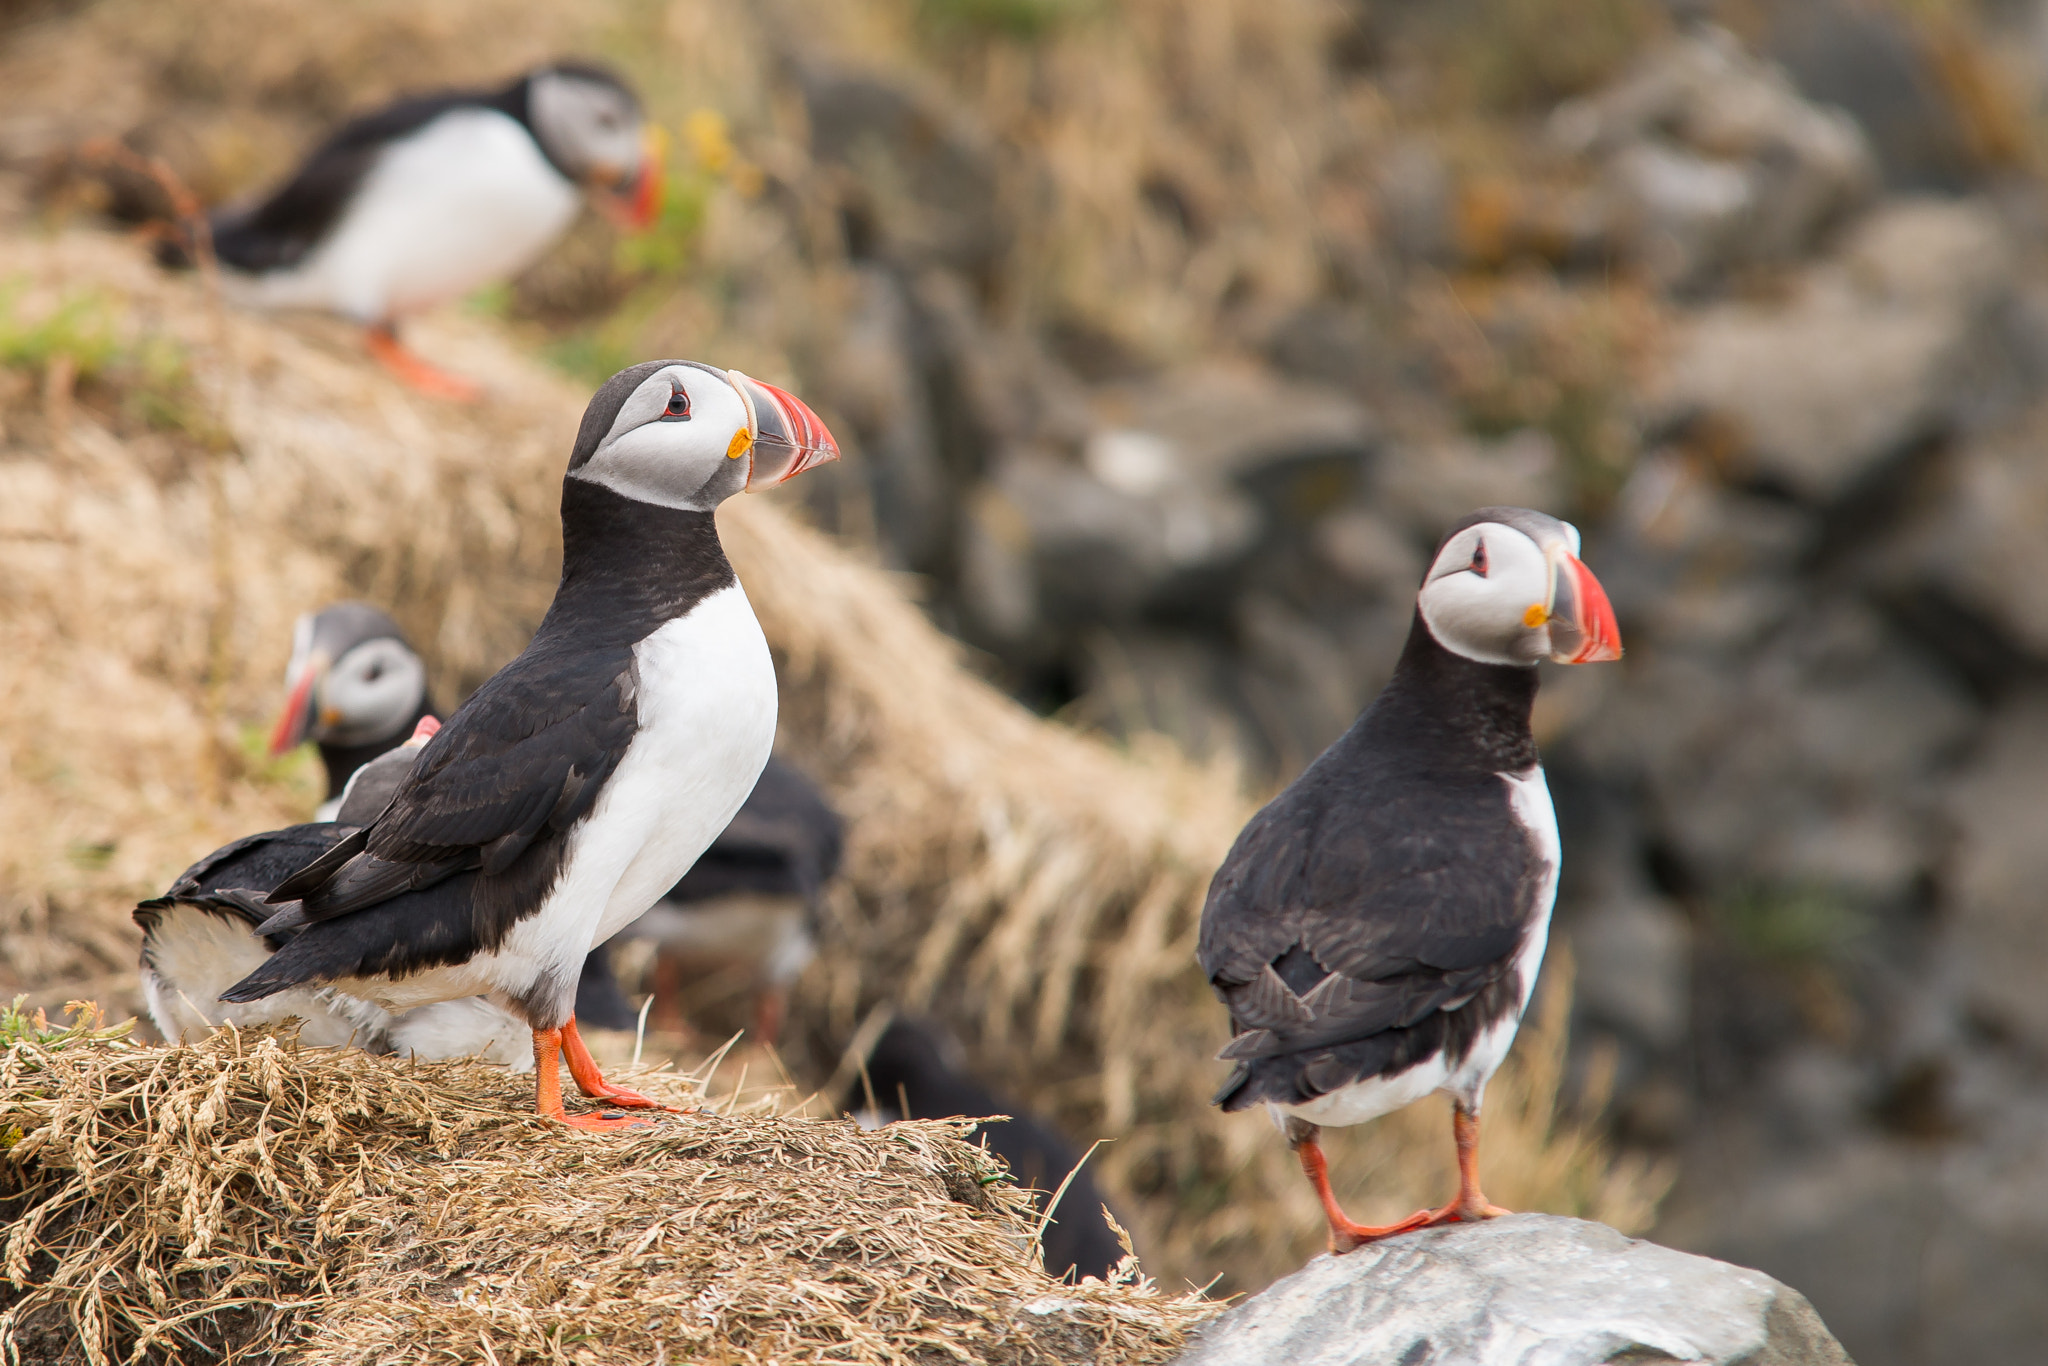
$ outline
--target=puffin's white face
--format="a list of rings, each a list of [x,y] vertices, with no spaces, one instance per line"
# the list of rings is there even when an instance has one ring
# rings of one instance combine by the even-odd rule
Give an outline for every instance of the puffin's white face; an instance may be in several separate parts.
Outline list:
[[[612,83],[565,71],[545,71],[535,74],[529,84],[529,117],[534,130],[555,162],[581,183],[616,190],[631,183],[641,172],[643,157],[643,121],[639,105],[627,91]]]
[[[673,362],[651,373],[627,395],[610,429],[587,459],[568,474],[638,501],[681,510],[709,511],[741,489],[765,487],[839,456],[831,437],[810,409],[788,393],[740,374],[690,362]]]
[[[272,758],[306,740],[346,745],[397,741],[425,704],[427,686],[424,662],[398,635],[398,625],[381,611],[362,602],[341,602],[298,618],[285,678],[288,700],[270,740]]]
[[[389,637],[366,641],[348,650],[331,666],[315,688],[313,720],[309,730],[312,739],[342,745],[365,744],[399,734],[423,705],[426,693],[426,676],[423,661],[401,641]]]
[[[1454,533],[1438,553],[1418,597],[1419,608],[1432,637],[1452,652],[1484,663],[1531,666],[1544,659],[1577,664],[1620,657],[1619,632],[1603,589],[1577,557],[1580,540],[1576,527],[1543,515],[1517,511],[1517,520],[1529,522],[1528,529],[1498,521],[1482,521]]]

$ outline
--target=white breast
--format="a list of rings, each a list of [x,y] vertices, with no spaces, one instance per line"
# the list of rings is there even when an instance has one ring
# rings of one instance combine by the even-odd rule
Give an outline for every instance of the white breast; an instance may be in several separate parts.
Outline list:
[[[736,584],[705,599],[685,617],[669,622],[635,647],[639,723],[630,746],[587,818],[573,829],[561,878],[538,913],[519,921],[498,952],[469,965],[488,974],[488,989],[513,997],[545,978],[557,983],[567,1012],[584,955],[649,909],[690,867],[733,818],[751,791],[772,749],[777,713],[776,681],[768,647],[743,590]]]
[[[262,307],[321,307],[370,324],[429,308],[524,269],[567,228],[581,204],[578,189],[549,163],[523,124],[493,109],[458,109],[437,117],[416,132],[389,145],[364,178],[331,234],[297,267],[248,281],[239,292]]]
[[[1467,1056],[1454,1067],[1441,1054],[1393,1076],[1370,1078],[1339,1089],[1302,1105],[1271,1107],[1319,1125],[1338,1127],[1363,1123],[1401,1108],[1436,1090],[1446,1091],[1474,1110],[1479,1109],[1485,1086],[1510,1051],[1544,956],[1561,863],[1561,849],[1554,809],[1540,765],[1523,774],[1498,774],[1509,790],[1511,811],[1546,867],[1535,893],[1532,920],[1514,957],[1518,996],[1515,1009],[1481,1032]]]

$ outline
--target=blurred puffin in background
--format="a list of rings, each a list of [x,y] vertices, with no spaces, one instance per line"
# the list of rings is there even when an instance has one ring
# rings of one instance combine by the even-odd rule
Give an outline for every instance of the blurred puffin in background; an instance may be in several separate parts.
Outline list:
[[[521,1018],[532,1033],[539,1113],[579,1129],[614,1129],[634,1119],[565,1111],[559,1070],[564,1062],[582,1093],[609,1107],[658,1108],[651,1100],[605,1079],[581,1037],[574,1012],[577,977],[588,951],[639,917],[682,877],[738,812],[768,759],[775,731],[778,686],[767,642],[718,539],[715,509],[734,493],[776,485],[839,454],[823,423],[794,396],[741,374],[686,360],[646,361],[616,374],[594,394],[579,427],[562,484],[563,563],[556,595],[528,647],[469,697],[419,754],[382,811],[274,886],[258,935],[291,937],[218,999],[240,1005],[301,989],[333,988],[395,1013],[478,995]]]
[[[260,308],[318,308],[365,325],[370,351],[399,377],[424,392],[465,401],[481,393],[476,382],[435,368],[399,343],[399,321],[516,274],[535,262],[568,228],[586,199],[623,227],[642,230],[654,221],[661,203],[662,143],[632,90],[615,74],[594,64],[558,60],[494,90],[452,91],[409,97],[348,123],[318,146],[288,180],[255,204],[218,212],[211,219],[212,246],[231,296]],[[166,265],[188,262],[190,247],[171,242],[158,253]]]
[[[1082,1162],[1082,1154],[1053,1128],[978,1080],[969,1070],[964,1050],[953,1037],[927,1021],[897,1016],[879,1033],[862,1063],[863,1078],[845,1094],[841,1106],[869,1130],[900,1119],[1009,1116],[980,1125],[975,1135],[1006,1164],[1016,1185],[1035,1191],[1041,1214],[1053,1194],[1073,1175],[1042,1241],[1045,1270],[1055,1278],[1107,1277],[1126,1254],[1102,1216],[1108,1203]]]
[[[1557,824],[1529,722],[1542,660],[1579,664],[1620,658],[1620,633],[1604,590],[1579,558],[1580,535],[1572,525],[1524,508],[1489,507],[1465,517],[1440,544],[1422,585],[1408,640],[1390,682],[1347,732],[1246,826],[1213,880],[1201,920],[1198,961],[1229,1012],[1234,1037],[1219,1056],[1237,1064],[1214,1101],[1229,1112],[1264,1103],[1285,1132],[1324,1207],[1333,1253],[1411,1229],[1505,1213],[1485,1200],[1476,1173],[1480,1107],[1486,1083],[1508,1053],[1542,960],[1561,861]],[[1330,1186],[1318,1126],[1361,1124],[1436,1091],[1451,1095],[1460,1185],[1454,1201],[1383,1228],[1356,1224],[1344,1215]]]
[[[298,618],[294,629],[293,648],[286,672],[287,700],[270,736],[269,753],[273,760],[308,739],[317,743],[327,778],[327,798],[315,816],[319,820],[334,820],[346,785],[361,766],[404,742],[422,720],[437,712],[429,696],[425,665],[389,614],[363,601],[341,601]]]

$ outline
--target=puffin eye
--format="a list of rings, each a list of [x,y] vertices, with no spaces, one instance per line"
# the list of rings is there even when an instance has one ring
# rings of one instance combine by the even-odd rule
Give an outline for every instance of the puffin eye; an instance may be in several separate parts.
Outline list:
[[[673,391],[661,419],[665,421],[685,421],[690,419],[690,404],[688,392],[678,389]]]
[[[365,681],[374,683],[382,677],[384,668],[381,662],[371,663],[365,674]]]
[[[1485,544],[1482,538],[1476,543],[1471,562],[1468,566],[1469,571],[1481,577],[1486,577],[1488,572],[1488,564]]]

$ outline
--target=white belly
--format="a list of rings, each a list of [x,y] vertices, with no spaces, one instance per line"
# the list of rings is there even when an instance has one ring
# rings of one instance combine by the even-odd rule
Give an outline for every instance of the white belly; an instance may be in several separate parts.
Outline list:
[[[1465,1058],[1453,1067],[1441,1054],[1393,1076],[1369,1078],[1338,1089],[1301,1105],[1273,1105],[1276,1120],[1286,1113],[1321,1126],[1342,1127],[1364,1123],[1401,1108],[1437,1090],[1446,1091],[1474,1112],[1479,1109],[1487,1083],[1509,1052],[1541,966],[1560,871],[1561,848],[1552,801],[1540,765],[1523,774],[1500,774],[1510,791],[1511,808],[1547,867],[1535,894],[1536,912],[1514,959],[1513,970],[1518,982],[1515,1009],[1482,1031]]]
[[[497,949],[458,964],[398,979],[355,979],[341,985],[395,1011],[469,995],[487,995],[510,1008],[539,994],[555,1001],[561,1018],[569,1013],[583,960],[591,949],[640,916],[674,885],[729,823],[752,790],[772,748],[777,714],[776,680],[768,647],[742,589],[736,584],[705,599],[686,616],[667,623],[635,647],[638,694],[637,728],[629,748],[586,819],[572,829],[560,877],[538,911],[519,920]],[[543,1006],[535,1018],[546,1020],[552,1012]]]
[[[571,223],[582,201],[578,189],[551,166],[523,125],[495,110],[463,109],[445,114],[387,148],[361,182],[340,221],[297,267],[243,281],[236,293],[261,307],[319,307],[371,324],[427,309],[519,271],[536,259]]]

